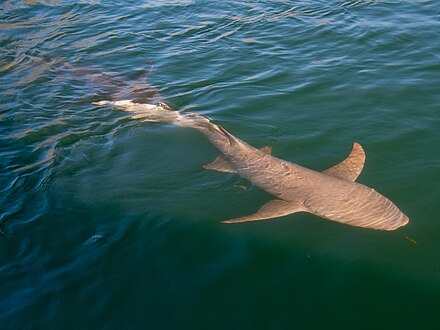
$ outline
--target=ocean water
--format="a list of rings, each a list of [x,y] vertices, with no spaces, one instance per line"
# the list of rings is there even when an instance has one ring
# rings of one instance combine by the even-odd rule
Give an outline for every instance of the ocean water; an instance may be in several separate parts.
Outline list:
[[[4,329],[439,329],[440,320],[440,5],[438,1],[236,1],[108,1],[4,0],[0,7],[0,328]],[[366,166],[358,181],[374,188],[390,198],[410,219],[410,224],[391,233],[346,226],[303,213],[278,219],[225,226],[219,221],[252,213],[272,197],[238,176],[204,170],[202,165],[217,157],[217,150],[198,132],[161,123],[142,123],[108,107],[95,106],[92,101],[128,98],[134,92],[165,101],[177,109],[203,114],[254,146],[271,145],[275,156],[321,171],[343,160],[356,140],[367,150]]]

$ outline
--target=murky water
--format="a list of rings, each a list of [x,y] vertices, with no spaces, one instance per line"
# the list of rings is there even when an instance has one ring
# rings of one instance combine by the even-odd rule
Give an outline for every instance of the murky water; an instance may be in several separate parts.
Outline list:
[[[440,187],[440,87],[440,5],[435,1],[164,1],[102,1],[5,1],[0,9],[0,324],[7,329],[89,328],[132,329],[436,329],[439,323],[440,271]],[[202,165],[213,160],[218,152],[198,132],[159,123],[139,123],[121,112],[91,104],[102,99],[123,99],[134,93],[141,99],[164,100],[176,108],[203,114],[254,146],[271,145],[275,156],[321,171],[345,158],[355,140],[365,147],[368,162],[358,180],[385,194],[410,217],[409,225],[392,233],[345,226],[302,213],[281,219],[235,225],[223,225],[219,221],[251,213],[272,197],[237,176],[203,170]]]

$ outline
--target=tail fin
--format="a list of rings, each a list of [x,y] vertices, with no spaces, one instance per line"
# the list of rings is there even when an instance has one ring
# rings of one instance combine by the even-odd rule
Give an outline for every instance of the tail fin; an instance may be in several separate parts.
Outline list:
[[[172,110],[172,108],[165,103],[159,102],[159,104],[137,103],[130,100],[108,101],[91,102],[94,104],[100,106],[105,105],[111,105],[118,109],[132,114],[131,118],[152,122],[166,122],[178,126],[197,128],[206,128],[212,124],[209,119],[195,113],[183,113],[178,111]]]
[[[235,144],[242,143],[242,141],[238,139],[221,126],[219,125],[213,124],[213,126],[217,129],[228,139],[229,143],[231,146]]]
[[[140,77],[140,79],[146,80],[147,78],[153,70],[154,66],[153,62],[152,60],[148,60],[146,64],[146,68],[145,69],[142,73]]]

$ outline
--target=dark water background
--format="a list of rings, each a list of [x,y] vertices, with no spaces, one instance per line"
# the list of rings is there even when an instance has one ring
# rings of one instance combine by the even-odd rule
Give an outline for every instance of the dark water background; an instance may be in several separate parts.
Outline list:
[[[0,328],[11,329],[439,329],[440,319],[440,3],[436,1],[198,1],[22,1],[3,1],[0,8]],[[235,225],[219,224],[220,220],[252,213],[271,197],[235,175],[205,171],[201,165],[215,159],[217,152],[198,132],[156,123],[141,123],[128,119],[123,113],[90,104],[96,100],[127,95],[134,85],[146,88],[143,72],[150,69],[147,82],[178,109],[200,112],[255,146],[272,145],[274,155],[321,171],[343,159],[357,140],[367,151],[367,162],[359,181],[387,195],[410,217],[409,225],[391,233],[344,226],[303,213],[277,220]]]

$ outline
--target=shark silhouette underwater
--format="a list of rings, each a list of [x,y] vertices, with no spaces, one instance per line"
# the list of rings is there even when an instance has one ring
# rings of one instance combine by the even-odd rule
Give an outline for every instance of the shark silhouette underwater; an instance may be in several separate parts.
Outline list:
[[[206,169],[230,173],[236,173],[258,187],[276,197],[262,206],[256,213],[224,221],[222,223],[236,223],[276,218],[300,212],[307,212],[326,219],[353,226],[382,230],[394,230],[407,224],[410,220],[391,201],[373,189],[355,181],[363,169],[366,154],[360,144],[354,143],[352,151],[345,160],[321,173],[272,156],[270,147],[256,148],[241,140],[207,118],[195,113],[190,113],[175,111],[163,103],[153,104],[132,102],[131,100],[92,102],[97,105],[111,105],[119,109],[132,113],[132,118],[151,122],[164,122],[179,126],[193,128],[205,135],[209,140],[221,153],[211,164],[203,165]]]

